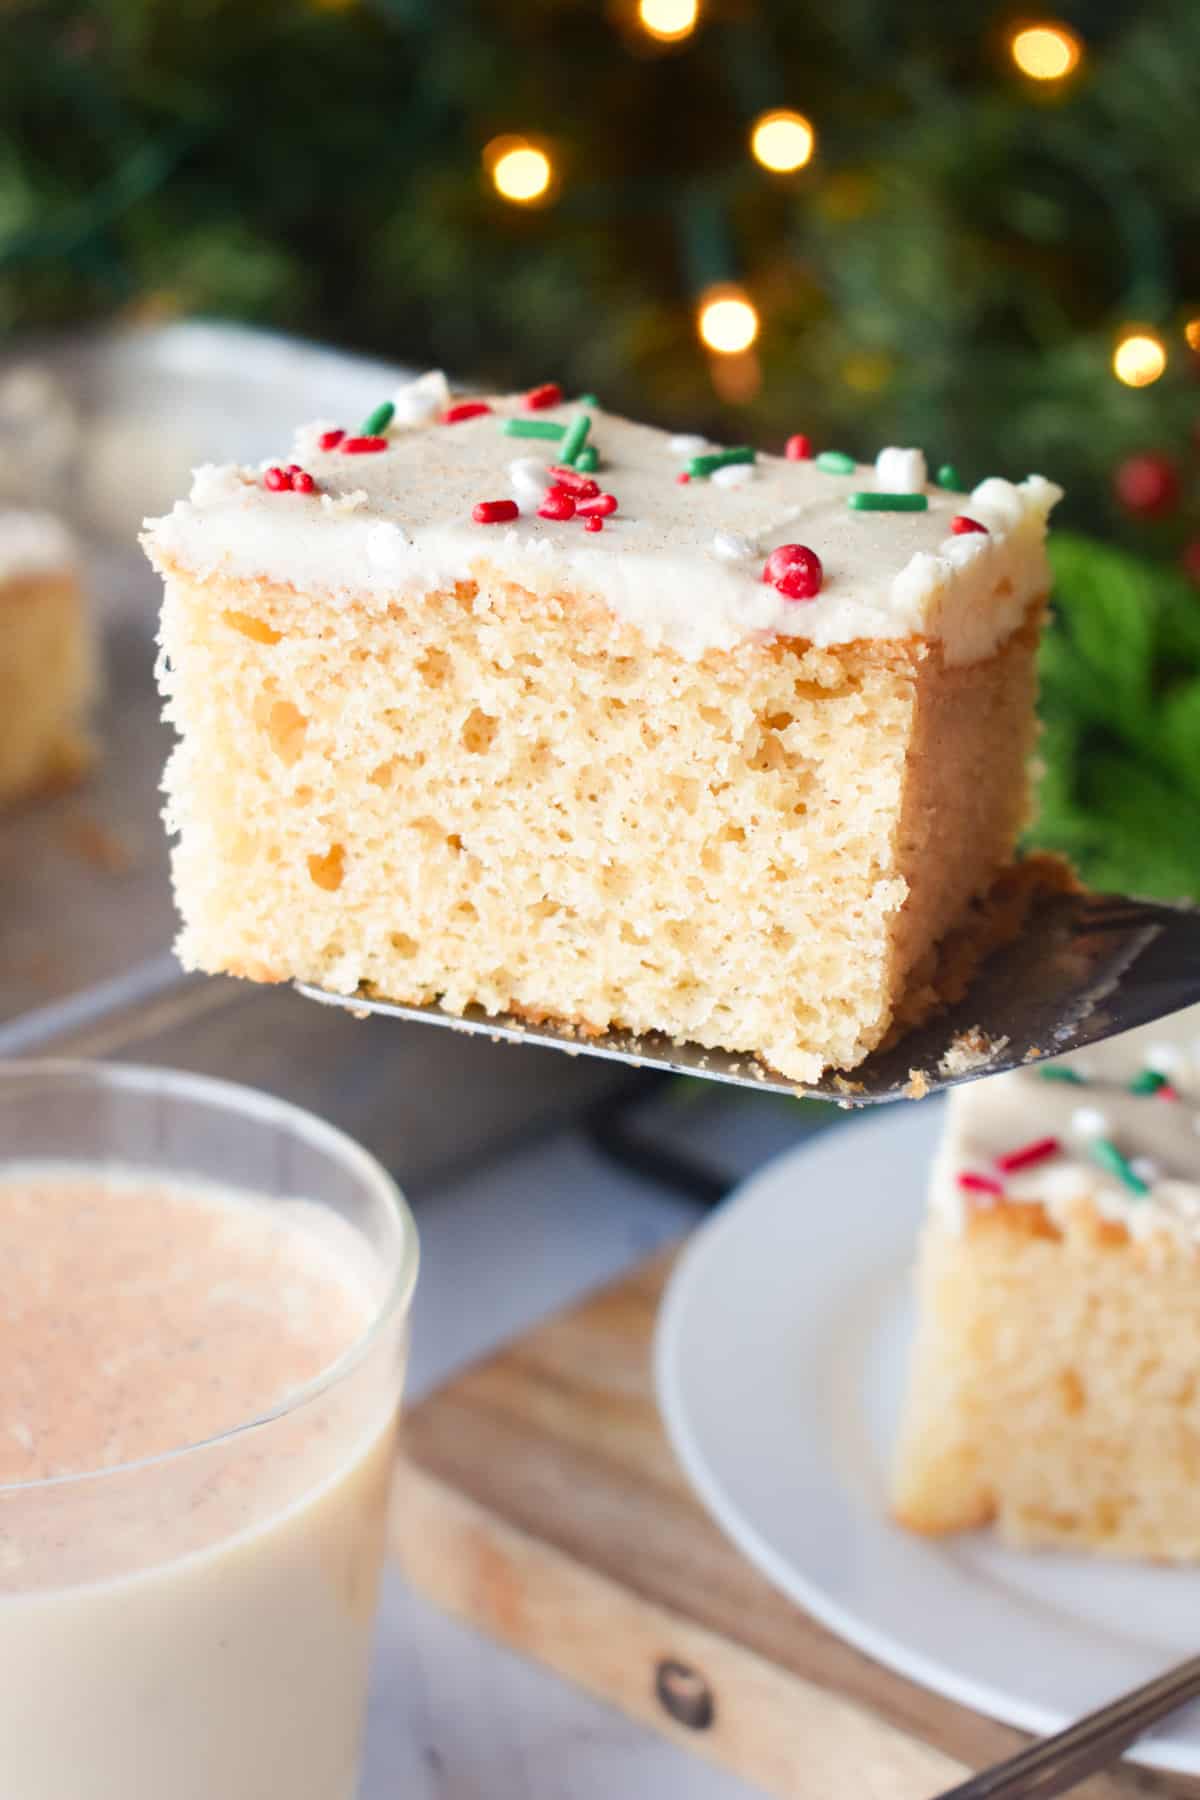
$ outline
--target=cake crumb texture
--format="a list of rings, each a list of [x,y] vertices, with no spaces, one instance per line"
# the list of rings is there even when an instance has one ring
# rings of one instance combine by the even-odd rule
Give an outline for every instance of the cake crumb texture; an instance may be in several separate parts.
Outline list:
[[[1178,1562],[1200,1557],[1200,1010],[1196,1008],[1045,1065],[995,1076],[953,1094],[934,1172],[918,1264],[918,1324],[893,1475],[893,1505],[898,1520],[915,1531],[938,1534],[994,1523],[1007,1542]]]
[[[858,1062],[885,1036],[912,971],[1008,863],[1026,810],[1036,637],[1044,600],[1030,595],[1024,625],[988,657],[947,667],[938,644],[919,638],[819,647],[800,639],[751,641],[695,659],[647,645],[635,627],[584,593],[549,594],[486,575],[438,591],[346,598],[261,580],[205,578],[173,565],[158,549],[165,577],[162,680],[180,740],[165,777],[186,965],[261,979],[301,979],[338,991],[571,1021],[584,1033],[623,1027],[756,1054],[798,1083]]]

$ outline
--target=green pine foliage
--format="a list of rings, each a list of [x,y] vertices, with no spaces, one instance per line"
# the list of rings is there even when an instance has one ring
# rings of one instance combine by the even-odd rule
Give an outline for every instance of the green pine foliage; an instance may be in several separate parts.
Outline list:
[[[1065,853],[1096,887],[1173,899],[1200,897],[1200,600],[1189,580],[1124,552],[1072,534],[1061,533],[1051,542],[1056,581],[1055,618],[1043,644],[1041,663],[1041,711],[1045,723],[1039,817],[1032,838],[1038,845]]]

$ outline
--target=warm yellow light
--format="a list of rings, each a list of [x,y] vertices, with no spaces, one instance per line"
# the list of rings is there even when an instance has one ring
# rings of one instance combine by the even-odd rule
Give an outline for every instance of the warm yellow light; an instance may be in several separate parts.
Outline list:
[[[1011,58],[1021,72],[1034,80],[1051,82],[1064,79],[1078,66],[1082,53],[1082,45],[1075,33],[1061,23],[1045,22],[1017,30],[1010,41]]]
[[[737,293],[724,290],[701,301],[697,317],[697,329],[702,340],[707,347],[721,355],[736,355],[749,349],[758,336],[759,322],[757,311],[747,298]]]
[[[1167,363],[1166,349],[1162,341],[1154,334],[1144,331],[1128,332],[1115,347],[1112,360],[1113,372],[1120,381],[1131,387],[1140,388],[1151,384],[1163,374]]]
[[[777,109],[760,115],[751,130],[751,150],[757,161],[771,171],[781,173],[792,172],[806,165],[812,157],[816,137],[811,124],[799,113],[786,109]]]
[[[1200,315],[1190,319],[1185,323],[1184,334],[1187,344],[1194,351],[1200,354]]]
[[[484,149],[483,160],[497,193],[503,198],[516,204],[532,204],[546,197],[550,189],[554,173],[550,158],[544,150],[520,138],[505,138],[493,141]]]
[[[688,36],[697,26],[699,11],[699,0],[638,0],[637,19],[640,26],[651,36],[662,41],[678,41]]]

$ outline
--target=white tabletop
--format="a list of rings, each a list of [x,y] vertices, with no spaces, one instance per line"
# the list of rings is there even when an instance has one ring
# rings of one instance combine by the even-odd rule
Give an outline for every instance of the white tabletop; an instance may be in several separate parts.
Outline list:
[[[614,1800],[614,1796],[677,1800],[750,1800],[757,1790],[689,1756],[563,1681],[437,1612],[390,1571],[385,1581],[370,1700],[362,1800]],[[473,1357],[644,1257],[696,1221],[693,1204],[619,1170],[572,1134],[561,1134],[425,1198],[418,1206],[423,1258],[415,1322],[411,1396],[418,1397]],[[761,1156],[762,1134],[756,1126],[754,1146]]]

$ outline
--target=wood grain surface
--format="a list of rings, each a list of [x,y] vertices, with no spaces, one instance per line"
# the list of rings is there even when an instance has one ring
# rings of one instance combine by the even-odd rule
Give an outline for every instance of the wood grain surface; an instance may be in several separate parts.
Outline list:
[[[412,1410],[405,1429],[395,1509],[394,1549],[412,1583],[449,1610],[689,1747],[786,1800],[922,1800],[1020,1747],[1023,1736],[894,1675],[832,1635],[772,1590],[712,1525],[688,1490],[659,1423],[651,1385],[650,1350],[654,1319],[670,1259],[658,1258],[454,1379]],[[1200,1782],[1127,1767],[1092,1779],[1077,1790],[1087,1800],[1198,1800]]]

